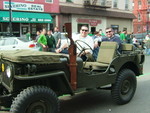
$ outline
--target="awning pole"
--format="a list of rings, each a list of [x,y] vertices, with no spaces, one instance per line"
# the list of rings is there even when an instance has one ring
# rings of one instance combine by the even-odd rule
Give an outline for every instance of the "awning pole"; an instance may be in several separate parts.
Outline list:
[[[11,0],[9,0],[9,24],[10,32],[10,36],[12,36],[12,13],[11,4]]]

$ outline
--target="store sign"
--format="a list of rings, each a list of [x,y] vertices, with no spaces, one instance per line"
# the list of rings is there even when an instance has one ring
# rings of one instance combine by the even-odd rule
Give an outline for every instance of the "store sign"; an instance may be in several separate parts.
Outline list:
[[[51,19],[46,19],[32,18],[25,18],[13,17],[12,20],[14,22],[21,22],[34,23],[47,23],[51,22]],[[0,20],[2,22],[9,22],[9,17],[1,17]]]
[[[91,25],[89,26],[98,26],[96,25],[101,24],[101,20],[91,19],[77,19],[77,22],[80,23],[87,23]]]
[[[44,5],[40,4],[33,4],[25,3],[15,2],[11,2],[11,9],[14,10],[27,11],[41,12],[44,12]],[[5,1],[3,3],[3,9],[5,9],[9,10],[9,2]]]

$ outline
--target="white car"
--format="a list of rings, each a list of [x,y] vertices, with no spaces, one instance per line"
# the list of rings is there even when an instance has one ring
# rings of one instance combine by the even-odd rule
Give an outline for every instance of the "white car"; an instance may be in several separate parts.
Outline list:
[[[39,46],[35,43],[37,42],[32,41],[28,41],[26,38],[18,37],[8,37],[4,38],[1,38],[0,41],[0,50],[11,50],[24,49],[37,50],[38,51],[39,50]]]

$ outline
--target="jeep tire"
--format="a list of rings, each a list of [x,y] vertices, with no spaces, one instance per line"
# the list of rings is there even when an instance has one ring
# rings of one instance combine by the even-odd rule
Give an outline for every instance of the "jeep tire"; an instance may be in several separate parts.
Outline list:
[[[12,113],[57,113],[59,108],[59,106],[58,99],[56,95],[50,88],[43,86],[33,86],[29,87],[25,89],[19,94],[17,96],[14,100],[11,106],[10,111]]]
[[[135,74],[132,70],[128,69],[122,69],[124,70],[120,71],[115,83],[112,85],[112,89],[111,91],[112,97],[115,102],[120,105],[128,103],[132,98],[133,97],[136,90],[137,81],[136,78]]]

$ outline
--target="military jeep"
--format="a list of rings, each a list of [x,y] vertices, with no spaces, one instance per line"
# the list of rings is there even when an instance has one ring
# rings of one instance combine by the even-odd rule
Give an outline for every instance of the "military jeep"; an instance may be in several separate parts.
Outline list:
[[[76,45],[72,41],[69,50],[69,55],[63,54],[59,54],[48,52],[32,51],[26,50],[4,51],[0,52],[1,73],[0,82],[0,106],[10,107],[10,112],[15,113],[57,113],[59,110],[59,101],[58,97],[65,94],[69,94],[73,96],[75,94],[82,91],[86,91],[88,89],[107,89],[111,90],[112,97],[115,103],[120,104],[125,104],[129,102],[133,97],[136,90],[137,80],[136,82],[136,77],[142,74],[143,69],[143,65],[145,58],[141,50],[134,49],[134,46],[130,44],[122,44],[122,51],[120,52],[117,51],[117,42],[102,42],[97,59],[96,60],[89,60],[92,58],[88,57],[87,61],[83,61],[81,58],[76,56]],[[83,48],[83,51],[87,49],[89,48]]]

